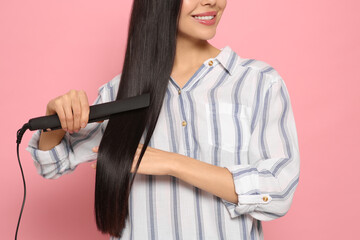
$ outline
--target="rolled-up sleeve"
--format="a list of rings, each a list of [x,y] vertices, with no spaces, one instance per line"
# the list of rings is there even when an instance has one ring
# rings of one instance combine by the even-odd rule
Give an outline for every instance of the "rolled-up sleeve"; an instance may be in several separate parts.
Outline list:
[[[252,126],[248,154],[249,164],[234,165],[226,167],[231,173],[234,181],[235,191],[238,196],[238,203],[236,204],[223,200],[232,218],[240,216],[242,214],[249,214],[253,217],[260,220],[271,220],[285,215],[289,209],[292,201],[295,189],[298,184],[299,179],[300,159],[296,126],[288,92],[283,79],[279,78],[270,84],[262,97],[262,102],[257,120]]]
[[[52,149],[44,151],[39,149],[38,146],[41,130],[35,132],[30,140],[27,148],[26,149],[31,155],[38,173],[45,178],[56,179],[64,174],[72,172],[76,168],[78,164],[91,161],[97,159],[97,153],[92,152],[92,148],[99,145],[107,124],[107,120],[101,123],[90,123],[84,128],[79,130],[79,132],[71,134],[67,131],[60,143]],[[109,82],[101,86],[98,91],[98,96],[93,105],[113,100],[116,95],[116,86],[120,80],[120,75],[118,75]]]

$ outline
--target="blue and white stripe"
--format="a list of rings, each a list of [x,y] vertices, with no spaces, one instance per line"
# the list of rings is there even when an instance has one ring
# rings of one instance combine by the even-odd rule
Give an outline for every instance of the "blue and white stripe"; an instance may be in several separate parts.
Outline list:
[[[129,199],[129,218],[122,239],[140,240],[155,239],[230,239],[264,239],[260,220],[270,220],[283,216],[289,210],[295,189],[299,181],[299,155],[296,128],[288,92],[283,80],[274,68],[262,61],[241,58],[229,47],[225,47],[218,56],[205,61],[184,86],[180,88],[175,79],[170,78],[163,105],[155,130],[149,146],[166,151],[174,152],[212,164],[226,168],[232,173],[236,192],[239,200],[236,205],[170,176],[150,176],[137,174]],[[40,132],[34,134],[27,149],[31,154],[38,172],[46,178],[57,178],[64,174],[72,172],[78,164],[96,159],[96,155],[91,149],[100,143],[107,122],[90,124],[76,134],[67,134],[58,146],[48,152],[37,149]],[[120,74],[99,88],[99,97],[95,100],[96,104],[114,100],[120,81]],[[187,123],[184,127],[182,121]]]

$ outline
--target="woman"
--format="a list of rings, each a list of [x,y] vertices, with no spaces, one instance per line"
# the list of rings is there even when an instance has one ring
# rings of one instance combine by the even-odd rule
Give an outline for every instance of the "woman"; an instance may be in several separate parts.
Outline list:
[[[284,215],[289,209],[299,176],[299,155],[296,129],[289,97],[285,84],[280,75],[266,62],[240,58],[229,46],[219,50],[207,42],[215,36],[217,26],[226,7],[226,0],[150,0],[134,0],[123,72],[99,89],[99,96],[94,104],[151,92],[151,103],[148,109],[128,112],[102,123],[87,124],[89,108],[86,92],[73,90],[50,101],[47,106],[46,115],[58,113],[63,129],[50,132],[36,132],[30,142],[28,149],[40,174],[47,178],[56,178],[73,170],[80,163],[97,159],[95,210],[97,225],[100,231],[122,239],[263,239],[261,221],[274,219]]]

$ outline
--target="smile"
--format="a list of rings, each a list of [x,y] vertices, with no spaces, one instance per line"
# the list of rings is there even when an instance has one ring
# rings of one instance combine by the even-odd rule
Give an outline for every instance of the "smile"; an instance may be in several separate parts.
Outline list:
[[[208,12],[192,15],[193,18],[199,23],[209,26],[214,25],[216,22],[216,18],[217,12],[213,11],[214,12]]]

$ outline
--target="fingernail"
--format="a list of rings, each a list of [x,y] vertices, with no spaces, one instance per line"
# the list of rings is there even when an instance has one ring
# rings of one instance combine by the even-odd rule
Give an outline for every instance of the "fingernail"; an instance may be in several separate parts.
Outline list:
[[[85,128],[86,124],[87,123],[82,123],[81,126],[81,128]]]
[[[68,131],[68,129],[66,128],[63,129],[64,131]]]

